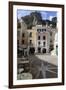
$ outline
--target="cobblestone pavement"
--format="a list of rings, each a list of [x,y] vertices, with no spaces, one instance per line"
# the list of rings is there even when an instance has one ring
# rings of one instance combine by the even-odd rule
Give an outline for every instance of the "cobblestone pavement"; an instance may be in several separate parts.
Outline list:
[[[54,55],[56,56],[48,54],[43,54],[45,55],[34,55],[39,59],[45,61],[52,64],[57,66],[58,64],[58,56]]]
[[[29,73],[33,74],[32,75],[32,79],[36,79],[49,78],[55,78],[59,75],[57,75],[58,70],[57,67],[58,69],[57,62],[57,57],[56,56],[44,55],[31,55],[28,57],[29,65]],[[25,67],[26,67],[26,66],[25,65]]]

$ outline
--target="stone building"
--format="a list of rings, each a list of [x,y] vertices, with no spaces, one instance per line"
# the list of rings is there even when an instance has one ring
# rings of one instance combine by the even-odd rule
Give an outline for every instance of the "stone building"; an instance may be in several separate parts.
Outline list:
[[[35,44],[36,42],[35,47],[35,52],[38,53],[49,53],[54,47],[54,37],[57,30],[56,28],[51,28],[51,27],[47,25],[43,26],[41,25],[37,25],[34,27],[33,28],[36,32],[35,37],[36,37],[35,41],[36,39]]]
[[[22,51],[23,49],[24,54],[27,50],[27,53],[30,52],[31,49],[33,51],[34,49],[35,53],[50,53],[52,49],[53,51],[54,47],[54,38],[57,31],[57,29],[56,28],[52,28],[52,27],[47,25],[47,23],[45,26],[41,25],[36,25],[33,27],[31,28],[33,29],[27,29],[27,26],[23,20],[20,20],[21,28],[17,29],[17,32],[18,36],[17,36],[19,44],[19,49],[20,47]]]

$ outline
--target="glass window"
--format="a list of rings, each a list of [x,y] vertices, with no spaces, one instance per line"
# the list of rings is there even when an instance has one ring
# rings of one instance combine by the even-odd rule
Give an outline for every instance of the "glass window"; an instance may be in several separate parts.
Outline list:
[[[32,37],[32,32],[30,32],[29,35],[29,37]]]
[[[42,33],[44,31],[46,31],[46,29],[42,29]]]
[[[42,48],[38,47],[38,53],[41,53],[41,49]]]
[[[29,43],[32,44],[32,40],[31,39]]]
[[[46,29],[43,30],[46,31]]]
[[[38,36],[38,40],[40,40],[40,36]]]
[[[25,37],[25,33],[22,33],[22,37]]]
[[[40,42],[38,42],[38,45],[40,45]]]
[[[44,41],[43,44],[44,48],[46,44]]]
[[[49,41],[52,43],[52,40]]]
[[[47,39],[45,38],[47,37],[43,36],[43,40]]]
[[[37,29],[38,32],[41,32],[41,29]]]
[[[45,29],[42,29],[42,33],[44,30]]]

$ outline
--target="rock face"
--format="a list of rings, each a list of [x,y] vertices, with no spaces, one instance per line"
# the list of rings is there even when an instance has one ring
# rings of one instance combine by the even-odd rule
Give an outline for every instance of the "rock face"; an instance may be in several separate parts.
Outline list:
[[[38,22],[35,16],[34,15],[33,24],[34,26],[38,24]]]
[[[27,28],[29,29],[33,28],[31,27],[34,26],[38,24],[42,24],[42,18],[40,12],[33,12],[29,15],[27,15],[23,17],[22,18],[27,25]]]
[[[36,12],[31,12],[30,15],[27,15],[21,18],[25,23],[27,25],[27,29],[31,29],[33,26],[38,25],[47,25],[45,24],[51,25],[54,29],[56,27],[57,23],[57,17],[53,17],[51,21],[50,20],[46,20],[42,19],[41,13],[38,11],[34,11]],[[16,21],[18,22],[18,27],[20,27],[20,25],[18,21],[20,20]]]

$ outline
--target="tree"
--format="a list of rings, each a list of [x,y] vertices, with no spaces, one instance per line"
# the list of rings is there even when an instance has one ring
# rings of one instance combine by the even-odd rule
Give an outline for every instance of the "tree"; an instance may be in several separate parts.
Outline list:
[[[52,23],[52,27],[55,28],[57,25],[57,17],[53,17],[51,23]]]

